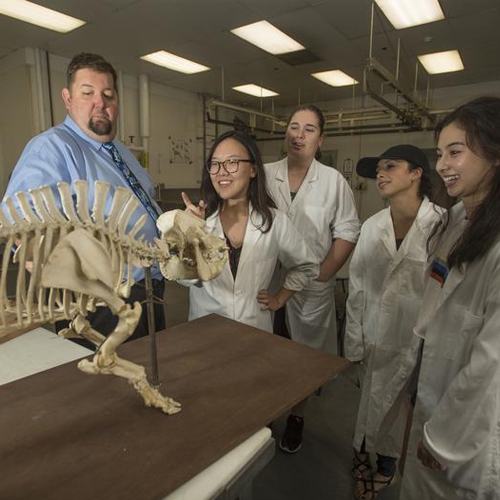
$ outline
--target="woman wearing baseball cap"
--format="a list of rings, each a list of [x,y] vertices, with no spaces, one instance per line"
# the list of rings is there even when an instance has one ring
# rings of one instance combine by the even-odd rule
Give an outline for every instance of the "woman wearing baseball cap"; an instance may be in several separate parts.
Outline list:
[[[372,216],[364,224],[350,264],[345,345],[346,357],[352,361],[363,363],[364,373],[354,441],[354,464],[355,498],[366,500],[375,498],[380,490],[395,483],[396,464],[401,452],[409,405],[408,395],[416,383],[407,373],[398,373],[402,360],[408,356],[418,357],[418,345],[413,332],[425,287],[427,260],[427,239],[443,211],[431,202],[430,167],[425,153],[414,145],[402,144],[390,148],[379,156],[359,159],[356,170],[359,176],[374,179],[380,195],[389,202],[389,207]],[[376,468],[370,461],[370,453],[377,453]]]

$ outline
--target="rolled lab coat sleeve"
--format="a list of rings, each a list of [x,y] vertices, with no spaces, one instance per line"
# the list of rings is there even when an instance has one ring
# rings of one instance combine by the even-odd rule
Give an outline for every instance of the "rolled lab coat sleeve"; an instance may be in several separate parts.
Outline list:
[[[335,215],[330,225],[332,235],[332,239],[341,239],[352,243],[356,243],[358,239],[360,231],[360,224],[356,208],[354,197],[351,189],[344,177],[340,173],[336,185],[336,196],[338,201]]]
[[[362,232],[360,238],[352,256],[349,268],[349,294],[346,305],[346,327],[344,344],[345,352],[345,357],[351,361],[360,361],[364,359],[365,355],[365,350],[363,328],[364,296],[365,284],[364,286],[365,266],[363,252],[363,234]]]
[[[279,260],[287,270],[283,285],[284,288],[294,291],[300,291],[309,283],[319,275],[319,265],[305,241],[287,216],[283,212],[276,211],[274,221],[277,243],[279,249],[278,256]]]
[[[483,448],[496,432],[500,411],[499,390],[500,380],[500,337],[499,332],[500,314],[500,267],[497,265],[492,278],[493,283],[487,294],[484,316],[477,316],[467,312],[468,316],[465,318],[463,331],[457,333],[457,335],[477,334],[474,339],[465,365],[457,374],[437,405],[430,418],[424,425],[424,444],[438,461],[446,465],[459,465],[471,461]]]

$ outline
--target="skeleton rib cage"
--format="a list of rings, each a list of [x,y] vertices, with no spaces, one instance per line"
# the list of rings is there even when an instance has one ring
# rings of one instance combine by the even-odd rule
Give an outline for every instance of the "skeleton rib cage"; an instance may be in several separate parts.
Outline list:
[[[84,316],[98,305],[108,304],[115,313],[124,303],[122,298],[128,297],[133,282],[132,275],[133,267],[146,267],[165,258],[165,254],[159,248],[144,241],[142,236],[137,239],[137,234],[146,222],[147,214],[141,216],[131,230],[127,232],[127,226],[139,203],[137,199],[129,190],[119,187],[114,193],[109,214],[105,218],[104,210],[110,187],[106,182],[96,181],[92,212],[89,211],[87,182],[80,180],[73,184],[76,196],[76,208],[70,187],[66,182],[57,185],[63,211],[58,208],[52,189],[48,186],[32,190],[28,194],[20,191],[16,196],[21,214],[16,209],[14,201],[10,198],[5,201],[12,223],[0,208],[0,244],[4,244],[0,282],[0,337],[5,340],[14,333],[18,335],[39,325],[63,319],[71,319],[78,313]],[[107,252],[111,266],[106,276],[95,276],[95,294],[55,286],[62,277],[54,251],[61,240],[71,235],[77,249],[82,238],[88,241],[88,235],[102,244],[102,249],[97,245],[95,250]],[[16,302],[9,300],[7,293],[7,273],[11,256],[18,265],[16,284]],[[27,262],[32,272],[26,271]],[[92,267],[92,262],[86,262],[88,266]]]

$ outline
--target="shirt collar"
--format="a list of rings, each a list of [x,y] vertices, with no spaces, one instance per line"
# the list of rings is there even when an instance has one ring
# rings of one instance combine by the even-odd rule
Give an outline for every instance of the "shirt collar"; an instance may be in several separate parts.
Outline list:
[[[80,127],[68,114],[65,119],[64,124],[81,138],[84,140],[92,147],[96,150],[98,150],[102,147],[103,143],[94,139],[90,138]]]

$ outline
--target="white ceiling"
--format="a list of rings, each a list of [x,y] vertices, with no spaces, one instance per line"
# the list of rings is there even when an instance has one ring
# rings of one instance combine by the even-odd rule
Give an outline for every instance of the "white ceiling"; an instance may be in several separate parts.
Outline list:
[[[297,103],[300,94],[301,102],[313,102],[346,98],[352,96],[352,88],[333,89],[311,77],[309,73],[331,69],[341,69],[361,82],[369,48],[371,0],[36,0],[40,4],[87,21],[86,25],[68,34],[60,34],[0,15],[0,58],[22,47],[37,47],[68,58],[81,51],[101,53],[119,69],[131,74],[147,73],[155,81],[177,88],[221,96],[223,79],[225,98],[230,102],[259,107],[259,100],[231,90],[232,86],[250,83],[260,84],[281,94],[275,100],[275,106]],[[373,55],[391,70],[395,72],[397,39],[401,39],[403,48],[402,75],[407,87],[413,88],[416,56],[420,54],[452,49],[460,50],[466,71],[429,77],[431,87],[453,86],[479,82],[500,80],[500,0],[440,0],[446,20],[399,31],[394,30],[380,11],[376,9]],[[318,58],[317,62],[293,66],[232,35],[229,30],[261,19],[266,19],[303,45]],[[192,75],[183,75],[140,60],[139,56],[161,49],[166,50],[211,67],[210,71]],[[418,83],[423,88],[427,87],[427,78],[420,68]],[[361,88],[354,90],[359,95]]]

